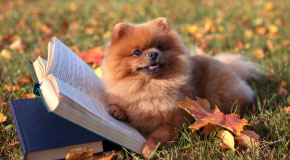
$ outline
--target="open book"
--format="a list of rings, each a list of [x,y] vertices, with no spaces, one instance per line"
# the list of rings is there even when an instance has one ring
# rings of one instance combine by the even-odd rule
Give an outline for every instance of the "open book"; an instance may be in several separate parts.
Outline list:
[[[41,96],[43,99],[49,112],[52,112],[97,134],[120,145],[138,153],[141,153],[141,149],[145,141],[145,139],[138,131],[126,124],[115,119],[107,112],[107,108],[105,103],[103,86],[101,81],[88,65],[84,62],[72,51],[58,39],[54,37],[53,41],[48,43],[48,56],[47,61],[40,57],[37,58],[32,64],[36,78],[39,84],[39,88]]]

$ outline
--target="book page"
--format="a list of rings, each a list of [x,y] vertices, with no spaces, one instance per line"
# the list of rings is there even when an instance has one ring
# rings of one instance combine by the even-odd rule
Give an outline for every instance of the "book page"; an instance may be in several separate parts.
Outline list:
[[[128,135],[136,137],[141,140],[145,140],[141,134],[135,129],[131,127],[127,124],[123,122],[119,121],[114,118],[107,112],[107,108],[105,103],[101,100],[90,97],[76,89],[67,84],[61,80],[52,76],[49,75],[48,78],[53,87],[57,86],[59,88],[54,88],[55,92],[57,92],[70,99],[70,100],[65,103],[72,103],[68,106],[77,108],[80,111],[85,110],[95,115],[101,119],[102,119],[108,123],[108,125],[114,126],[117,130],[121,130],[125,131]],[[73,103],[77,103],[79,105],[74,105]]]
[[[35,72],[36,77],[38,81],[39,82],[43,80],[45,76],[46,71],[46,67],[47,63],[44,59],[39,56],[32,64]]]
[[[54,40],[54,44],[52,49],[51,47],[50,50],[52,50],[52,54],[48,56],[48,69],[47,74],[51,74],[69,85],[90,96],[97,99],[103,99],[104,93],[101,81],[98,77],[89,66],[65,45],[58,39],[55,36]]]

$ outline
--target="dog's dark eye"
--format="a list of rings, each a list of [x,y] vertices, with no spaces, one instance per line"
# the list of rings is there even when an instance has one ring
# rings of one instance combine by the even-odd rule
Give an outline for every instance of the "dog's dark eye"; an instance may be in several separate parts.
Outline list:
[[[141,51],[140,50],[136,50],[133,52],[133,56],[140,56],[141,55]]]
[[[157,47],[158,50],[163,51],[164,51],[164,50],[163,46],[159,45]]]

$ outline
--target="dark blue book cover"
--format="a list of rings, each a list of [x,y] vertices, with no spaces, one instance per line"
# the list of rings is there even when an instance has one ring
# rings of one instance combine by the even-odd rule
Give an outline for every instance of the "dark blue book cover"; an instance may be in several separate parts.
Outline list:
[[[27,153],[36,151],[45,150],[67,146],[86,143],[100,141],[105,140],[101,137],[64,119],[54,114],[47,112],[41,98],[32,98],[34,99],[12,100],[10,107],[15,124],[24,158],[26,158]]]

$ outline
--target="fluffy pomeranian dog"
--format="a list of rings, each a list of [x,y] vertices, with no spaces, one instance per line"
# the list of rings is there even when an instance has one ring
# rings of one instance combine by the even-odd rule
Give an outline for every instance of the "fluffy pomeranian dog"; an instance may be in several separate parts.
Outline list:
[[[158,143],[162,145],[166,145],[177,138],[183,123],[187,120],[193,121],[193,118],[187,113],[176,105],[177,101],[181,100],[187,96],[192,98],[199,97],[208,99],[212,106],[217,105],[222,112],[226,113],[230,112],[234,103],[238,104],[241,113],[247,105],[251,104],[255,94],[243,79],[253,76],[253,72],[255,65],[249,62],[245,61],[239,55],[222,55],[217,57],[201,56],[190,56],[182,40],[176,31],[171,28],[166,18],[159,18],[142,24],[119,23],[115,26],[104,58],[102,62],[103,80],[109,106],[109,113],[117,119],[126,121],[142,133],[147,140],[142,149],[142,153],[145,158],[149,156]]]

